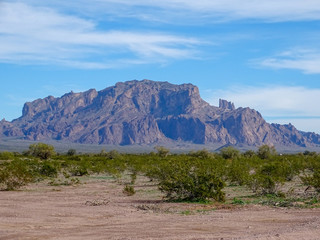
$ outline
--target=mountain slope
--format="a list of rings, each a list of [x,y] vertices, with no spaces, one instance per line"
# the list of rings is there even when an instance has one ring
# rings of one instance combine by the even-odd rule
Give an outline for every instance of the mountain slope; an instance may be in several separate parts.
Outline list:
[[[268,144],[284,146],[315,146],[320,144],[320,136],[316,134],[300,132],[291,125],[268,124],[257,111],[247,108],[235,108],[233,104],[221,99],[218,107],[211,106],[201,98],[197,87],[191,84],[174,85],[167,82],[158,82],[147,80],[139,81],[135,80],[117,84],[100,91],[92,89],[82,93],[68,93],[59,98],[49,97],[29,102],[24,105],[21,117],[11,122],[0,121],[0,129],[2,136],[17,137],[32,140],[62,140],[81,143],[108,144],[118,144],[122,145],[160,143],[174,140],[185,141],[201,144],[213,143],[226,144],[243,144],[253,146]]]

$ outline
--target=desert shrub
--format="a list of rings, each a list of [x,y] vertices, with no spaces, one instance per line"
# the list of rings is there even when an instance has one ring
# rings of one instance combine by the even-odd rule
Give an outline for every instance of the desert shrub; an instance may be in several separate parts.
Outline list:
[[[250,167],[247,161],[247,159],[243,158],[234,158],[236,159],[232,159],[227,168],[227,178],[232,184],[243,185],[248,181],[249,177]]]
[[[284,177],[286,181],[291,181],[294,177],[299,175],[305,168],[305,162],[302,161],[304,160],[300,158],[296,155],[293,155],[289,156],[284,156],[280,159],[277,160],[277,161],[279,165],[279,173]]]
[[[187,160],[179,160],[175,159],[177,160],[167,162],[167,163],[162,165],[158,170],[156,177],[159,181],[159,188],[162,192],[166,193],[166,197],[171,200],[179,200],[200,201],[204,201],[210,199],[214,199],[218,201],[225,201],[225,194],[222,190],[225,185],[221,179],[215,175],[214,171],[198,162]]]
[[[13,160],[15,156],[14,153],[9,152],[5,151],[4,152],[0,152],[0,160]]]
[[[159,156],[162,157],[167,157],[169,155],[170,151],[170,150],[162,146],[156,146],[155,149],[156,149]]]
[[[53,164],[46,161],[44,163],[43,161],[39,168],[39,173],[41,176],[48,177],[56,177],[58,173],[57,167],[53,165]]]
[[[312,173],[308,174],[304,174],[303,176],[300,176],[300,178],[304,185],[313,187],[319,194],[320,192],[320,168],[316,168],[318,169],[314,169]]]
[[[76,155],[76,149],[69,149],[67,153],[68,156],[72,156]]]
[[[277,154],[276,151],[275,147],[273,146],[265,145],[261,145],[263,146],[260,146],[257,152],[258,157],[262,159],[269,159],[273,156]]]
[[[191,151],[188,155],[194,157],[203,159],[214,158],[214,154],[210,152],[206,149],[202,149],[202,150],[195,151]]]
[[[68,169],[68,170],[72,177],[73,176],[83,176],[88,174],[88,162],[87,162],[84,160],[77,162],[73,162],[73,163]]]
[[[239,205],[244,205],[245,203],[243,200],[239,199],[238,199],[235,197],[234,196],[232,203],[230,204]]]
[[[240,151],[237,149],[231,146],[227,146],[229,147],[222,148],[220,151],[221,156],[226,159],[232,159],[236,158],[240,156]]]
[[[135,194],[136,193],[133,186],[129,185],[126,185],[123,190],[123,193],[127,195],[127,196],[131,196]]]
[[[106,173],[111,175],[116,178],[120,178],[122,174],[127,168],[126,163],[121,154],[118,155],[120,156],[114,159],[111,159],[105,156],[97,155],[99,156],[92,156],[84,159],[87,163],[87,170],[93,173]]]
[[[39,157],[40,159],[44,159],[44,160],[48,159],[54,155],[55,155],[55,151],[53,146],[48,144],[42,143],[38,143],[36,144],[31,144],[29,147],[29,154],[30,154],[35,157]]]
[[[313,151],[314,152],[311,152],[307,150],[303,152],[303,155],[308,156],[316,156],[317,154],[317,153]]]
[[[257,154],[252,150],[248,150],[244,152],[243,155],[245,158],[251,158]]]
[[[102,149],[99,154],[99,156],[106,156],[107,152],[105,149]]]
[[[107,151],[103,149],[103,151],[102,149],[98,156],[101,156],[106,158],[107,159],[119,159],[121,158],[121,154],[116,150],[112,150],[108,152]]]
[[[121,158],[121,154],[117,151],[116,150],[112,150],[108,152],[107,151],[106,157],[109,159],[117,159]]]
[[[247,184],[254,192],[259,192],[262,194],[274,194],[278,191],[280,186],[285,182],[285,176],[283,176],[279,163],[269,163],[263,165],[258,168],[260,169],[256,169],[254,174],[250,175]]]
[[[307,169],[313,172],[315,170],[320,168],[320,156],[318,155],[307,155],[303,160],[305,164],[305,169]]]
[[[65,172],[67,175],[74,176],[83,176],[89,174],[90,170],[94,167],[92,167],[92,163],[90,160],[91,157],[88,157],[84,155],[82,156],[76,155],[78,156],[67,156],[67,158],[62,160],[59,164],[60,164],[61,171]]]
[[[66,159],[62,159],[60,160],[65,160],[68,159],[66,160],[77,161],[81,161],[83,158],[81,156],[75,155],[70,156],[68,155]]]
[[[259,175],[257,176],[258,180],[259,187],[260,189],[262,194],[275,194],[277,191],[279,186],[273,177],[266,175]]]
[[[0,170],[0,189],[3,190],[13,190],[21,187],[27,184],[33,180],[33,176],[32,173],[28,167],[27,162],[19,159],[18,160],[14,160],[9,163],[5,166],[3,166]]]
[[[137,176],[137,172],[136,171],[132,171],[130,175],[131,180],[131,184],[134,184],[136,182]]]
[[[127,168],[127,167],[124,161],[115,159],[116,160],[111,160],[107,162],[106,168],[106,172],[110,174],[116,178],[120,178],[122,174]]]

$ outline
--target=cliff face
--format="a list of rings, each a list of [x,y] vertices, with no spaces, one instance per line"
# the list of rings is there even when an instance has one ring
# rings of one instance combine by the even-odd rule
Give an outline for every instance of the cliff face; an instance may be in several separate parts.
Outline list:
[[[147,144],[175,140],[186,141],[201,144],[209,143],[258,145],[265,144],[270,144],[288,146],[312,146],[320,144],[320,136],[313,133],[304,133],[297,130],[291,125],[268,124],[257,111],[247,108],[235,108],[234,104],[221,99],[218,107],[211,106],[200,97],[198,88],[191,84],[176,85],[165,82],[156,82],[148,80],[141,81],[131,81],[117,84],[98,92],[92,89],[82,93],[68,93],[59,98],[49,97],[29,102],[24,105],[21,117],[11,122],[0,121],[0,129],[2,136],[13,136],[31,140],[63,140],[82,143],[107,144]]]

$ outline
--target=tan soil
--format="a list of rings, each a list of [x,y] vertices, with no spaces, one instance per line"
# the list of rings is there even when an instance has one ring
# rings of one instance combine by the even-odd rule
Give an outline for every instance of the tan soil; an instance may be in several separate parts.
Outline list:
[[[31,185],[20,191],[0,192],[0,239],[120,239],[238,239],[300,239],[320,239],[320,209],[279,209],[254,205],[239,207],[224,208],[220,206],[180,203],[171,203],[163,202],[154,187],[146,185],[136,186],[137,194],[133,196],[127,196],[122,193],[123,186],[111,180],[87,179],[85,184],[73,186],[49,186],[43,183]]]

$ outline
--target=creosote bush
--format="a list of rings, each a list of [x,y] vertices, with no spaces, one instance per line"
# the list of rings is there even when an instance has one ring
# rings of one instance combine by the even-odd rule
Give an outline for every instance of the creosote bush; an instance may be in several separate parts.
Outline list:
[[[39,143],[35,144],[31,144],[29,147],[29,151],[30,155],[34,156],[35,157],[39,157],[40,159],[44,159],[44,160],[48,159],[54,155],[55,155],[55,150],[53,146],[48,144],[42,143]]]
[[[58,173],[57,167],[53,165],[53,164],[46,161],[44,161],[43,163],[42,161],[42,165],[41,163],[39,169],[39,173],[41,176],[48,177],[56,177]]]
[[[310,187],[310,186],[314,188],[319,194],[320,192],[320,167],[319,169],[315,169],[313,173],[310,176],[310,173],[307,177],[306,175],[300,177],[302,181],[306,186]]]
[[[133,186],[127,185],[126,185],[123,190],[123,193],[127,195],[127,196],[131,196],[135,194],[136,193]]]
[[[265,145],[261,145],[263,146],[260,146],[257,152],[258,157],[260,157],[262,159],[270,159],[271,157],[276,155],[277,154],[276,150],[274,146]]]
[[[156,146],[155,149],[156,149],[159,156],[162,157],[167,157],[169,155],[170,151],[170,150],[162,146]]]
[[[283,174],[280,163],[268,163],[258,167],[260,168],[256,170],[256,173],[250,176],[248,181],[247,184],[254,192],[258,192],[261,194],[274,194],[278,191],[280,186],[285,182],[285,177]]]
[[[236,158],[240,156],[240,151],[237,149],[231,146],[223,148],[220,151],[221,156],[226,159],[232,159]]]
[[[114,178],[119,184],[126,180],[127,186],[122,190],[126,195],[134,193],[133,185],[137,180],[141,181],[140,176],[146,176],[162,191],[168,200],[205,201],[209,200],[224,201],[226,197],[224,191],[226,185],[234,187],[239,186],[252,190],[256,196],[263,197],[274,195],[280,197],[279,192],[282,188],[294,180],[294,184],[301,180],[300,184],[304,184],[309,191],[304,194],[304,199],[311,196],[319,199],[320,193],[320,155],[308,152],[297,154],[287,154],[277,155],[274,148],[262,145],[256,153],[251,150],[243,153],[232,147],[223,148],[220,153],[212,153],[206,150],[195,151],[187,154],[169,154],[169,150],[162,147],[158,148],[158,153],[153,152],[149,154],[123,154],[114,150],[109,152],[103,151],[99,154],[75,154],[71,151],[65,154],[53,155],[54,149],[46,144],[32,144],[28,153],[22,155],[8,152],[0,152],[0,190],[14,190],[30,182],[39,181],[49,178],[53,183],[70,185],[75,177],[94,174],[102,174]],[[120,179],[128,174],[130,178]],[[284,192],[288,196],[289,190]]]
[[[26,161],[22,160],[18,159],[20,160],[14,160],[9,163],[5,166],[0,169],[0,190],[14,190],[19,188],[27,184],[32,181],[34,176],[33,175]]]
[[[213,159],[215,158],[214,154],[210,152],[206,149],[203,149],[201,150],[188,152],[190,153],[188,155],[202,159],[207,159],[211,158]]]
[[[241,186],[247,183],[249,179],[250,166],[246,160],[246,159],[242,157],[243,158],[236,158],[231,160],[228,165],[227,172],[227,177],[228,181],[232,184],[236,184],[240,186]]]
[[[76,155],[76,149],[69,149],[67,153],[68,156],[72,156]]]
[[[219,201],[225,201],[225,193],[221,190],[224,188],[225,184],[220,178],[216,176],[214,171],[208,166],[202,165],[201,162],[186,160],[173,160],[161,166],[158,170],[155,177],[159,180],[159,188],[162,192],[166,193],[166,197],[171,200],[203,201],[213,199]]]
[[[13,160],[15,156],[14,155],[14,154],[10,152],[4,151],[5,152],[0,152],[0,160]]]

